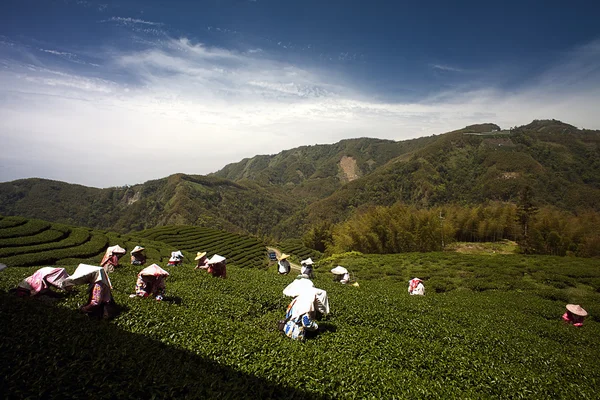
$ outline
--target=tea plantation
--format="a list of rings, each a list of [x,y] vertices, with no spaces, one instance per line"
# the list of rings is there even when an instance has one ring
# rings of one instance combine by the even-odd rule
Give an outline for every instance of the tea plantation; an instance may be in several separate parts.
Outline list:
[[[0,217],[0,262],[10,266],[51,265],[75,264],[79,262],[98,263],[109,245],[118,244],[129,250],[138,245],[145,247],[148,260],[163,265],[168,261],[171,251],[181,250],[188,260],[193,260],[197,251],[207,251],[209,256],[216,253],[226,257],[229,264],[241,267],[251,267],[264,268],[268,264],[265,244],[251,236],[240,235],[212,229],[186,226],[174,226],[157,228],[129,235],[125,235],[79,227],[74,227],[32,219],[17,217]]]
[[[192,260],[180,267],[170,267],[165,302],[130,297],[140,268],[123,264],[110,275],[115,299],[123,310],[112,322],[93,320],[76,311],[88,299],[83,287],[76,292],[28,299],[15,298],[9,291],[38,267],[8,268],[0,272],[0,397],[5,398],[352,398],[572,398],[597,399],[600,392],[600,284],[599,260],[574,258],[509,256],[475,256],[439,253],[368,256],[352,252],[321,260],[314,284],[328,291],[332,313],[320,325],[319,334],[303,343],[292,341],[276,330],[276,321],[282,318],[288,301],[280,291],[294,278],[259,269],[228,266],[228,279],[216,279],[194,268]],[[566,325],[560,319],[566,302],[578,302],[591,313],[581,329]],[[339,264],[348,267],[361,287],[346,286],[332,282],[329,267]],[[406,293],[407,281],[415,275],[425,279],[426,297],[411,297]],[[160,256],[167,256],[172,246],[163,244],[157,230],[144,235]],[[189,228],[173,227],[183,238]],[[76,262],[62,264],[72,274]],[[104,233],[112,245],[113,233]],[[1,226],[15,222],[4,218]],[[53,228],[40,229],[36,235]]]

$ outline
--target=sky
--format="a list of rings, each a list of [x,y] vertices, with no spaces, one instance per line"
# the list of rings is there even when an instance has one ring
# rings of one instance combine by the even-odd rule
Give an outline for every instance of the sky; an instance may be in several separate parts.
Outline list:
[[[372,137],[398,141],[447,132],[472,124],[491,122],[506,128],[527,124],[535,119],[557,119],[581,128],[600,129],[600,1],[585,1],[486,1],[232,0],[3,0],[0,4],[0,181],[38,177],[97,187],[132,185],[178,173],[207,174],[246,158],[307,145],[335,143],[345,138]]]

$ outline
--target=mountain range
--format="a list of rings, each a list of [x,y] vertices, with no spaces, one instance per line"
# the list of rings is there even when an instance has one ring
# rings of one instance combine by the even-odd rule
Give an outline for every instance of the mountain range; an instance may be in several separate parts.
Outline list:
[[[0,183],[0,215],[17,215],[76,225],[127,232],[165,225],[181,224],[213,227],[234,232],[281,237],[299,237],[309,225],[324,221],[334,223],[343,221],[356,211],[376,205],[391,205],[398,202],[425,207],[447,204],[472,205],[493,201],[516,202],[524,187],[530,187],[534,203],[575,212],[581,209],[600,211],[600,131],[581,129],[556,120],[535,120],[530,124],[505,130],[492,123],[473,125],[443,134],[403,141],[394,141],[368,138],[350,139],[329,145],[304,146],[271,155],[258,155],[227,166],[208,176],[179,174],[131,186],[101,189],[37,178]]]

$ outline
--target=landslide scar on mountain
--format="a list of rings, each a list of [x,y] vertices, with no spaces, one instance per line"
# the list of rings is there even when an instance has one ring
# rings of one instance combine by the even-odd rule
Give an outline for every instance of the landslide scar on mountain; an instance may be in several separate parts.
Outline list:
[[[349,182],[359,178],[358,172],[359,172],[356,161],[353,157],[343,156],[341,159],[339,164],[344,174],[344,178]]]

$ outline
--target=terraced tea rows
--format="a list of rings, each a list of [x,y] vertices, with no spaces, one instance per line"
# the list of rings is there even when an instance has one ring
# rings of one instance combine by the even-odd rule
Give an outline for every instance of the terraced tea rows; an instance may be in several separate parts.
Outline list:
[[[93,231],[87,228],[79,228],[32,219],[27,219],[19,217],[0,217],[0,262],[9,266],[52,265],[60,262],[64,259],[99,259],[108,245],[108,237],[100,231]]]
[[[138,245],[144,246],[148,261],[165,265],[169,258],[171,251],[180,250],[185,254],[188,263],[192,264],[196,251],[207,251],[210,255],[217,253],[227,257],[230,264],[242,267],[263,267],[267,264],[265,246],[256,238],[205,228],[185,226],[174,226],[157,228],[140,233],[123,235],[111,232],[100,231],[37,220],[18,217],[0,217],[0,262],[10,266],[36,266],[70,264],[81,262],[98,264],[107,246],[117,244],[129,250]],[[121,263],[128,263],[127,255]]]
[[[181,250],[192,261],[197,251],[206,251],[208,255],[219,254],[227,258],[229,263],[244,268],[261,268],[267,266],[267,257],[265,244],[258,239],[253,237],[235,234],[204,227],[186,226],[171,226],[154,228],[137,233],[136,236],[147,240],[160,241],[172,246],[172,250]]]
[[[289,254],[296,257],[299,261],[306,258],[310,257],[315,262],[319,260],[323,255],[323,254],[315,250],[308,248],[304,245],[300,239],[286,239],[278,244],[280,250],[285,253]]]

